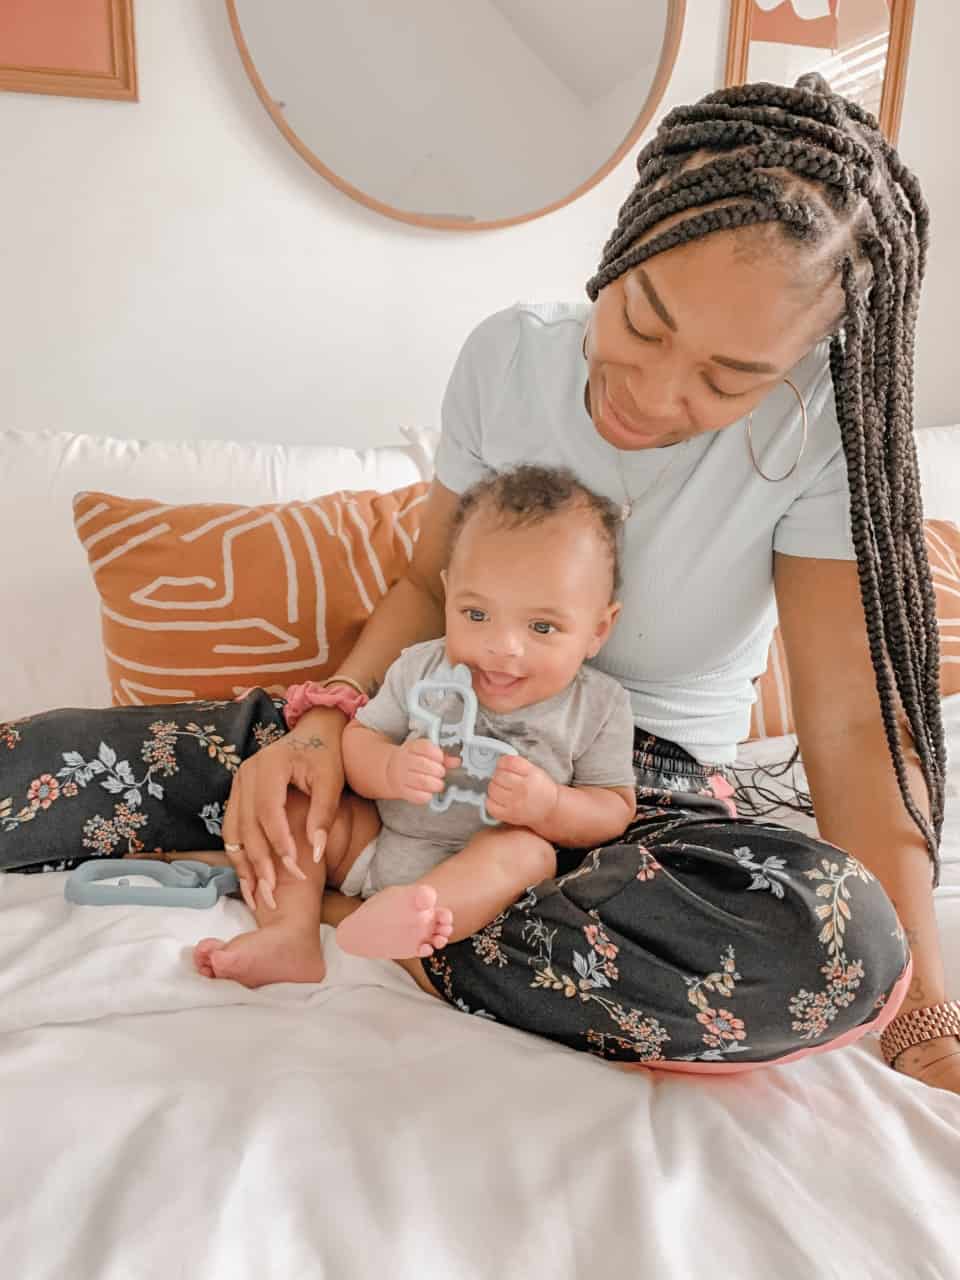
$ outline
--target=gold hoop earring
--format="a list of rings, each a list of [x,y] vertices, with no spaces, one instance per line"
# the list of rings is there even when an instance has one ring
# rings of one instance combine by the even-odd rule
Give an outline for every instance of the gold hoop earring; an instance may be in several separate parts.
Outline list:
[[[747,442],[752,464],[759,475],[765,480],[772,483],[779,483],[790,477],[796,470],[802,458],[806,446],[808,435],[808,422],[806,405],[800,391],[790,379],[785,377],[784,381],[793,391],[799,401],[802,423],[802,438],[799,452],[792,466],[779,477],[773,477],[765,473],[759,465],[755,455],[752,437],[752,410],[747,421]]]

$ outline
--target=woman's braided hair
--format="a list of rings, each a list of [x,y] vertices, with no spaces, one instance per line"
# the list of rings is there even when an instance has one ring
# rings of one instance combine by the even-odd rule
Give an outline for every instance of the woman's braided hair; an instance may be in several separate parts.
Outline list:
[[[604,286],[649,257],[716,231],[775,224],[785,243],[804,247],[836,242],[841,247],[828,259],[824,289],[834,277],[844,291],[844,313],[830,339],[830,361],[841,436],[849,476],[851,523],[870,650],[887,740],[906,809],[923,834],[936,869],[944,808],[945,751],[939,692],[939,648],[935,598],[924,539],[917,459],[913,433],[913,377],[916,316],[928,242],[928,212],[917,181],[882,135],[873,116],[832,92],[822,77],[809,74],[793,88],[757,83],[712,93],[696,104],[672,110],[637,160],[638,177],[587,291],[593,301]],[[929,822],[910,793],[899,729],[898,703],[903,708],[926,781],[930,812]],[[658,233],[654,229],[668,217],[672,225]]]

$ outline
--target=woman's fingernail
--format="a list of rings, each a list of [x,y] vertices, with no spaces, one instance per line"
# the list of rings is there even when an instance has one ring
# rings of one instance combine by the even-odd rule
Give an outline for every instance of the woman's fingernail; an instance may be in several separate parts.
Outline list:
[[[260,895],[270,909],[276,909],[276,901],[272,890],[270,886],[266,881],[261,879],[258,884],[258,888]]]
[[[326,833],[321,832],[315,838],[313,848],[313,860],[315,864],[319,864],[323,857],[326,843]]]
[[[241,894],[245,903],[252,913],[256,913],[256,905],[254,895],[248,880],[245,879],[240,881]]]
[[[283,866],[294,876],[302,881],[306,881],[308,876],[301,870],[293,856],[287,856],[282,859]]]

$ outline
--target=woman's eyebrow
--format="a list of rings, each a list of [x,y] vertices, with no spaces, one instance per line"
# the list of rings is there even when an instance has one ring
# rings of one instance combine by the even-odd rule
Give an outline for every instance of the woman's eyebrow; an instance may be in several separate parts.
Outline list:
[[[677,332],[677,325],[655,288],[645,270],[641,267],[636,271],[636,276],[651,307],[663,323],[673,332]],[[778,372],[777,367],[767,362],[747,361],[720,355],[714,355],[709,358],[714,363],[739,371],[749,373],[770,374]]]
[[[636,273],[648,302],[660,320],[672,331],[677,332],[677,324],[670,314],[662,300],[656,291],[646,272],[641,267]]]
[[[750,373],[774,373],[779,372],[775,366],[766,362],[745,361],[719,355],[712,355],[710,358],[711,362],[739,371]]]

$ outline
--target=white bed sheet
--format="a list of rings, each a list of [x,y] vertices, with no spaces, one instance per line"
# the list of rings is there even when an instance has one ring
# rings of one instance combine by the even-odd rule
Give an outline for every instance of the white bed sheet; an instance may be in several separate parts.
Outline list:
[[[768,1280],[939,1280],[960,1275],[955,1229],[960,1209],[960,1100],[885,1069],[873,1043],[738,1077],[709,1079],[620,1072],[606,1064],[446,1007],[422,993],[394,966],[342,956],[328,936],[330,974],[324,986],[277,985],[257,993],[193,973],[188,949],[203,934],[234,935],[250,922],[242,903],[226,900],[209,911],[70,907],[62,898],[64,875],[0,878],[0,1271],[19,1280],[241,1280],[391,1276],[397,1280],[524,1280],[543,1273],[553,1280],[609,1275]],[[960,886],[946,886],[937,896],[953,987],[960,990]],[[947,856],[960,855],[960,768],[954,765]],[[960,698],[947,706],[951,737],[960,742]],[[764,744],[773,759],[785,744]]]

